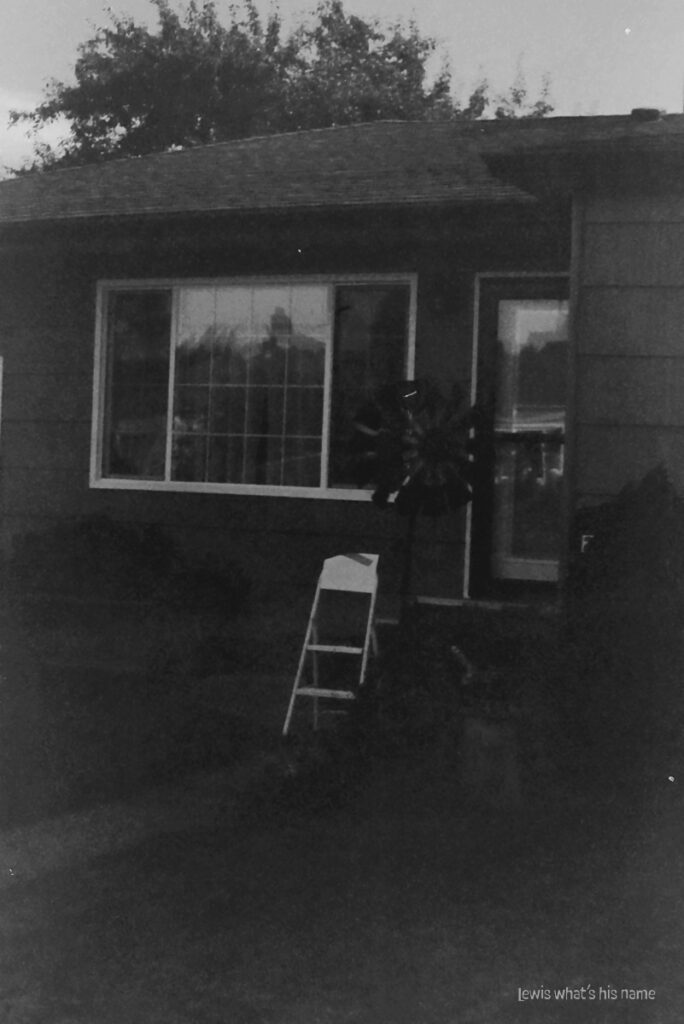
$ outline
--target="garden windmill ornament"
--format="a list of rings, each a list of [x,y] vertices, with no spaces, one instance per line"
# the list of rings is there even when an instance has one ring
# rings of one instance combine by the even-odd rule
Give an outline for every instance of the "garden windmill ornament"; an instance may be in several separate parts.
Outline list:
[[[407,518],[401,591],[402,605],[406,602],[410,589],[415,528],[418,515],[438,516],[464,507],[472,499],[473,459],[473,430],[477,422],[476,411],[464,399],[456,386],[448,399],[431,381],[419,379],[385,386],[377,390],[354,419],[355,433],[352,444],[359,486],[375,485],[371,500],[383,510],[392,502],[399,514]]]

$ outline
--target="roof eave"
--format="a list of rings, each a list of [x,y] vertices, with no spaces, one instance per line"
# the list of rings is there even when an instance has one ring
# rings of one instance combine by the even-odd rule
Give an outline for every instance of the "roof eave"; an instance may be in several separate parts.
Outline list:
[[[577,141],[562,145],[556,145],[482,154],[489,169],[501,179],[544,199],[550,196],[605,188],[644,192],[684,187],[684,140],[668,138],[656,139],[651,137]]]
[[[110,223],[123,221],[173,219],[193,217],[236,216],[265,216],[280,217],[301,214],[335,214],[355,212],[378,211],[382,212],[412,210],[467,209],[512,206],[533,206],[539,203],[539,197],[511,186],[508,190],[487,195],[467,197],[442,197],[434,199],[416,198],[397,200],[377,200],[329,203],[300,203],[273,205],[194,207],[182,208],[129,210],[114,212],[92,211],[76,211],[63,215],[29,216],[0,218],[0,226],[65,225],[90,221]]]

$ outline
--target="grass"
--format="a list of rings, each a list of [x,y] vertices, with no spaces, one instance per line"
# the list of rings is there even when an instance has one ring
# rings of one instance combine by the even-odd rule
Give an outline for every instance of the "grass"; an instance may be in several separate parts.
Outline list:
[[[206,676],[202,699],[214,719],[219,706],[260,725],[234,760],[214,766],[213,774],[183,777],[135,802],[96,809],[88,819],[93,837],[70,857],[46,856],[39,871],[21,871],[29,842],[15,831],[14,874],[3,879],[0,1019],[11,1024],[372,1024],[554,1024],[562,1021],[676,1024],[684,1004],[680,966],[684,926],[677,911],[684,895],[682,800],[664,771],[636,790],[605,774],[597,784],[566,726],[559,687],[568,680],[552,622],[503,620],[488,632],[486,646],[520,736],[521,801],[470,800],[462,784],[457,717],[449,718],[457,676],[448,650],[452,641],[480,658],[484,624],[434,610],[424,614],[410,655],[386,663],[384,719],[392,724],[391,743],[362,728],[356,747],[333,735],[312,747],[278,744],[277,735],[291,678],[282,659],[294,632],[280,619],[274,641],[247,665],[244,653],[264,628],[253,620],[230,626],[243,658],[231,674]],[[151,724],[169,689],[144,700],[121,678],[100,682],[96,704],[80,702],[84,749],[92,762],[106,721],[112,735],[99,760],[109,761],[121,747],[130,713]],[[521,1002],[518,989],[579,989],[591,986],[597,1000]],[[197,703],[197,689],[179,672],[165,731]],[[54,675],[55,650],[51,652],[54,693],[83,694],[97,676]],[[58,850],[68,846],[65,818],[26,831]],[[643,1005],[624,998],[598,1000],[599,989],[655,989],[655,999]],[[441,693],[440,714],[415,719],[410,710]],[[403,702],[391,694],[402,674],[412,682],[411,700]],[[194,751],[209,749],[200,733]]]
[[[230,813],[149,839],[135,847],[19,885],[5,894],[2,925],[7,941],[2,963],[4,1020],[16,1024],[87,1022],[91,1024],[233,1022],[399,1024],[490,1024],[524,1021],[678,1021],[684,992],[679,971],[682,927],[678,912],[684,879],[676,853],[682,826],[669,815],[636,823],[610,805],[592,806],[577,800],[530,806],[510,816],[463,810],[450,779],[429,764],[402,766],[381,766],[358,798],[344,808],[297,824],[265,822],[247,827]],[[541,1009],[518,1002],[518,988],[599,986],[656,989],[656,1001],[645,1008],[621,1001],[603,1006],[546,1004]]]

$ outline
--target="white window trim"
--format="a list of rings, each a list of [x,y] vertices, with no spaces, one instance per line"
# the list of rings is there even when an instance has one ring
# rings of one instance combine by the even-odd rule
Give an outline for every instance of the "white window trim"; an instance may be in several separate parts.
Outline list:
[[[105,378],[106,374],[106,328],[105,315],[107,294],[113,290],[133,290],[172,289],[176,323],[179,290],[183,287],[323,285],[333,286],[387,284],[404,284],[410,287],[408,338],[404,372],[406,379],[412,379],[415,371],[415,346],[418,280],[415,273],[386,274],[325,275],[212,278],[105,279],[98,282],[95,331],[90,471],[89,484],[93,489],[203,493],[364,501],[369,500],[369,489],[329,488],[325,486],[329,460],[324,456],[321,486],[315,488],[287,486],[231,483],[127,479],[104,477],[101,472],[103,447]],[[323,452],[326,457],[329,443],[332,347],[329,343],[326,353],[326,374],[323,417]],[[167,431],[167,444],[171,442]]]

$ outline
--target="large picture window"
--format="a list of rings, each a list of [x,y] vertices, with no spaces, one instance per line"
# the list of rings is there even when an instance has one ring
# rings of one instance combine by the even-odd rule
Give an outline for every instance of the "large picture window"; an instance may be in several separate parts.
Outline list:
[[[415,294],[412,278],[382,278],[367,280],[257,282],[109,283],[101,284],[95,387],[92,483],[96,486],[182,489],[353,496],[355,479],[347,455],[354,413],[380,384],[412,375]]]

